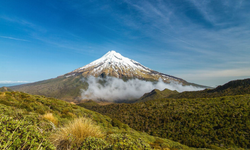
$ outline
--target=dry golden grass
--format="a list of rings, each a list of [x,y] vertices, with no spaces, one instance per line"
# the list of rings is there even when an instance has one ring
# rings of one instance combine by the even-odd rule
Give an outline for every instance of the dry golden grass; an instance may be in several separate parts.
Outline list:
[[[5,92],[0,92],[0,96],[3,97],[5,96]]]
[[[47,113],[43,115],[42,118],[51,122],[55,125],[57,126],[58,124],[58,120],[54,117],[52,113]]]
[[[71,104],[76,105],[76,103],[74,102],[70,102]]]
[[[70,122],[65,126],[59,129],[53,134],[50,137],[51,142],[58,148],[56,149],[66,149],[70,148],[71,145],[78,145],[86,138],[90,136],[93,137],[103,137],[104,135],[100,129],[100,127],[94,124],[91,119],[85,118],[81,117],[83,118],[77,118]]]

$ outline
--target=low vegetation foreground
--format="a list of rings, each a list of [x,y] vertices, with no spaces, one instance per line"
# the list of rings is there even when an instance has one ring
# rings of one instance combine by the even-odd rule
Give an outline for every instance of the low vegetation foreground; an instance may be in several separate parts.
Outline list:
[[[90,149],[94,150],[101,149],[165,149],[192,149],[192,148],[170,140],[149,135],[145,133],[136,131],[132,129],[127,125],[120,122],[119,120],[111,118],[70,103],[52,98],[47,98],[43,96],[31,95],[20,92],[0,92],[0,121],[1,119],[0,128],[1,131],[0,136],[0,149],[8,150],[11,149],[21,149],[25,150],[32,149],[56,149],[60,150],[77,149]]]

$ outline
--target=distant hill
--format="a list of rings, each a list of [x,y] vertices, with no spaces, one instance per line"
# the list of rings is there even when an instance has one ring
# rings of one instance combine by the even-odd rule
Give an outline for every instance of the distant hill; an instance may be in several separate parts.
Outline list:
[[[11,88],[5,87],[1,87],[0,90],[0,92],[10,91],[14,91],[10,89]]]
[[[98,106],[100,105],[96,102],[92,100],[89,100],[82,102],[77,105],[88,109],[89,109],[93,107],[94,106]]]
[[[250,94],[250,79],[245,79],[241,80],[237,80],[231,81],[221,86],[219,86],[213,89],[207,89],[200,91],[189,91],[176,94],[169,95],[168,98],[208,98],[224,96],[230,96],[237,95]]]
[[[174,94],[178,94],[180,92],[174,91],[172,91],[168,89],[166,89],[162,91],[161,91],[157,89],[153,89],[155,90],[150,91],[152,92],[146,93],[139,99],[134,102],[144,102],[150,100],[159,99],[170,96],[170,95]]]

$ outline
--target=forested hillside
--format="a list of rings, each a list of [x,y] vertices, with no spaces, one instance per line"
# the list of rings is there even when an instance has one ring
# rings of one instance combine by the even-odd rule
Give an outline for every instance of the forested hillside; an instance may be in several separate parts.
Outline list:
[[[167,98],[151,100],[150,101],[130,104],[113,104],[104,106],[92,105],[88,105],[80,104],[82,106],[117,119],[137,130],[148,133],[151,135],[158,136],[174,140],[192,147],[204,147],[209,148],[220,147],[224,148],[235,147],[250,148],[250,111],[250,95],[239,95],[237,96],[227,96],[212,98],[197,98],[189,99],[185,98],[177,99],[173,99]]]

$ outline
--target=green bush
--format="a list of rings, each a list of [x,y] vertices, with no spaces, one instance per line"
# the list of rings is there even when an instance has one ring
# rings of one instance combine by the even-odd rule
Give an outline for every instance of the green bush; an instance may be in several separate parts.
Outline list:
[[[151,149],[149,145],[139,138],[140,139],[135,139],[128,135],[124,134],[110,134],[106,136],[106,141],[110,143],[111,145],[110,149],[121,149],[138,150],[146,150]]]
[[[92,150],[127,150],[125,149],[134,150],[149,150],[152,148],[146,142],[141,139],[136,139],[131,137],[131,136],[124,134],[110,134],[106,136],[105,139],[93,137],[90,136],[84,139],[84,140],[80,145],[80,146],[75,144],[71,145],[71,149]],[[57,148],[62,149],[67,149],[64,143],[60,143],[62,144]],[[66,141],[61,141],[64,142],[68,142]]]
[[[122,123],[118,120],[114,118],[112,120],[112,126],[117,127],[120,129],[123,127]]]
[[[87,150],[85,149],[92,150],[100,150],[107,149],[109,146],[109,144],[104,140],[100,138],[90,137],[89,137],[85,139],[81,145],[81,150]]]
[[[29,122],[25,120],[16,120],[10,117],[0,115],[0,132],[1,130],[0,137],[0,149],[20,149],[20,148],[24,150],[31,149],[45,149],[49,150],[51,149],[55,149],[55,147],[48,141],[46,139],[42,134],[37,127],[33,125]]]

